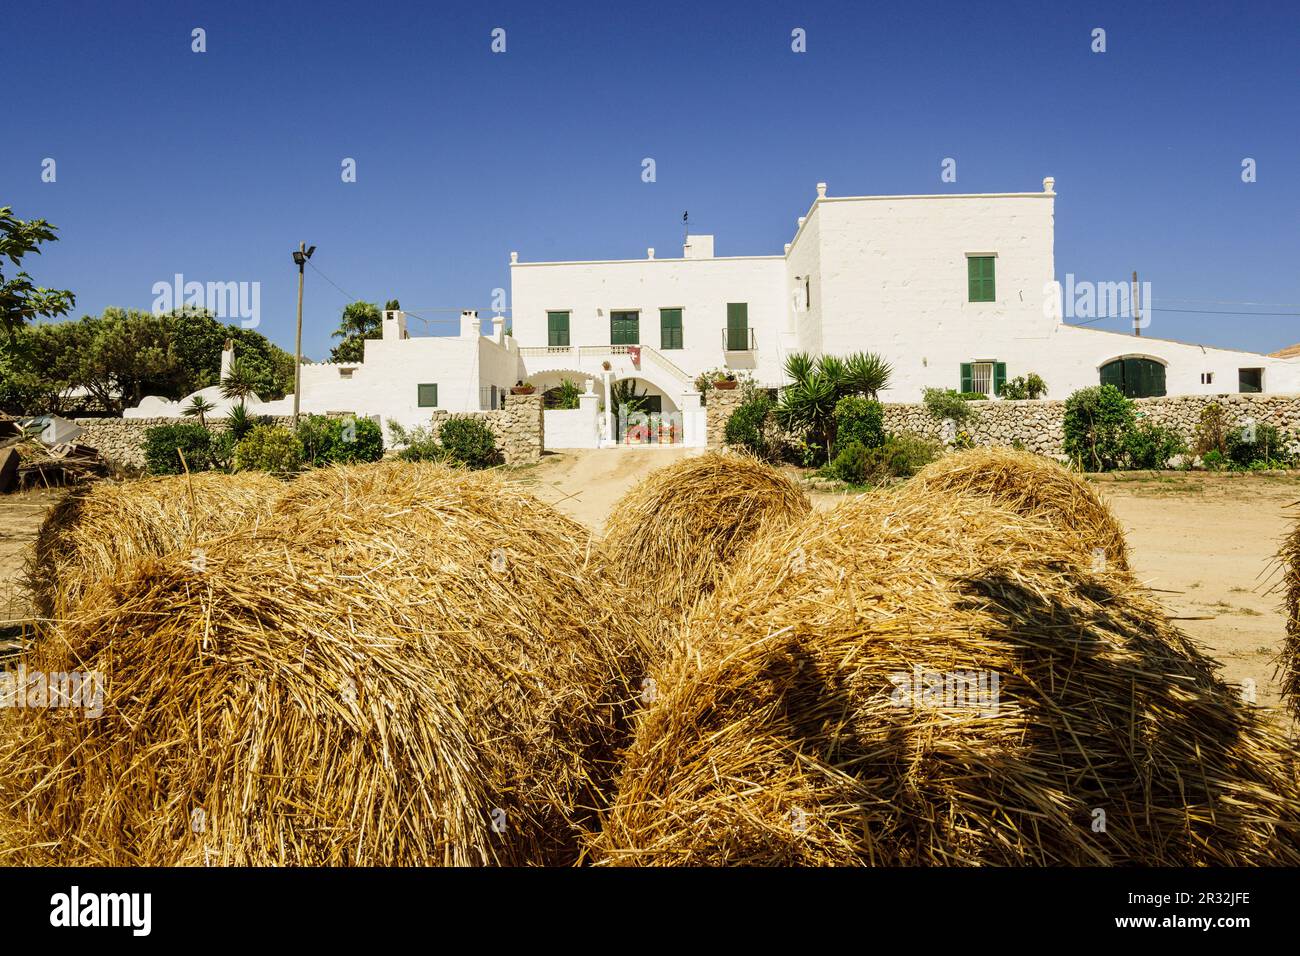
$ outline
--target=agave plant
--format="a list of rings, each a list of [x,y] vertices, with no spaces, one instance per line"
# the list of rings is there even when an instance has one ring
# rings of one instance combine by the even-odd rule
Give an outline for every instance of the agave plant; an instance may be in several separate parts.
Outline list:
[[[887,387],[892,371],[891,365],[877,354],[868,352],[857,352],[847,358],[844,363],[844,374],[845,384],[850,394],[859,394],[875,400],[879,392]]]

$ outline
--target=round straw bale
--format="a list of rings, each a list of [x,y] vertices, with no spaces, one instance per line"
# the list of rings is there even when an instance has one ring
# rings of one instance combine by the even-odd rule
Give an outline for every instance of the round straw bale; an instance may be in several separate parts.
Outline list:
[[[716,584],[728,566],[763,529],[776,529],[806,516],[812,510],[808,497],[796,482],[753,456],[734,452],[709,452],[651,472],[621,498],[606,521],[602,547],[606,573],[643,597],[637,604],[651,618],[684,611]]]
[[[1175,637],[1163,613],[1124,575],[1095,574],[1070,533],[971,496],[932,492],[928,501],[913,495],[868,495],[772,536],[695,609],[684,634],[686,649],[655,670],[656,700],[639,715],[614,804],[595,852],[604,864],[926,865],[1300,864],[1300,804],[1292,755],[1284,739],[1215,675],[1213,663]]]
[[[946,490],[986,497],[1015,512],[1040,519],[1077,534],[1090,551],[1094,548],[1104,549],[1106,562],[1120,571],[1128,571],[1127,548],[1122,529],[1110,510],[1086,480],[1044,456],[1006,448],[976,448],[946,455],[922,469],[908,484],[923,494],[933,490]]]
[[[63,864],[389,865],[564,864],[574,862],[613,772],[613,751],[624,742],[626,683],[619,668],[629,646],[604,585],[586,571],[588,532],[495,475],[404,464],[347,468],[309,476],[257,528],[210,543],[202,568],[181,552],[135,564],[133,575],[91,587],[78,613],[35,650],[29,670],[103,672],[103,716],[91,719],[26,710],[0,757],[0,808],[12,816],[7,829],[25,834],[8,862],[56,859]]]
[[[217,538],[266,513],[284,483],[264,473],[199,473],[187,476],[159,477],[122,482],[100,481],[69,493],[50,509],[39,530],[26,573],[38,616],[54,620],[70,612],[90,584],[116,575],[128,563],[144,557],[155,557],[183,547],[193,548],[213,538]]]
[[[1281,684],[1281,695],[1289,711],[1296,720],[1300,720],[1300,520],[1295,529],[1285,541],[1279,555],[1283,573],[1284,610],[1287,618],[1286,635],[1281,656],[1278,662],[1277,676]]]

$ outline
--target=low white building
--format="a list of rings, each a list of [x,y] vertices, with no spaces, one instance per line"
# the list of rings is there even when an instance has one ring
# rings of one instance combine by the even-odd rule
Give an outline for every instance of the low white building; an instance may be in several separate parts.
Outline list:
[[[303,366],[303,412],[349,411],[412,425],[427,421],[434,407],[459,412],[499,407],[510,386],[521,379],[545,391],[570,378],[587,391],[577,410],[547,412],[547,447],[658,440],[702,446],[705,428],[696,377],[717,369],[752,375],[764,388],[785,385],[784,363],[792,352],[842,355],[865,350],[883,355],[894,371],[882,401],[915,402],[928,386],[996,394],[1004,381],[1033,372],[1044,378],[1053,398],[1109,381],[1131,395],[1300,392],[1300,356],[1271,356],[1154,338],[1138,327],[1125,334],[1066,324],[1062,315],[1131,314],[1129,282],[1057,282],[1054,261],[1054,181],[1048,178],[1039,193],[834,197],[819,183],[815,200],[780,255],[716,256],[712,235],[688,235],[681,258],[658,258],[651,248],[644,259],[529,263],[510,253],[512,336],[499,315],[485,337],[477,313],[465,312],[459,337],[408,337],[403,313],[385,313],[382,338],[365,341],[364,362]],[[629,379],[653,418],[640,424],[618,420],[614,388]]]

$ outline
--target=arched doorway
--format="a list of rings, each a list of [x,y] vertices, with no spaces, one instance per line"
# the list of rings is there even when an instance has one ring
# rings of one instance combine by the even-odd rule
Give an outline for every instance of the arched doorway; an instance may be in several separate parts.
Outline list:
[[[1129,398],[1157,397],[1166,395],[1166,369],[1165,364],[1155,359],[1143,356],[1126,356],[1111,360],[1100,366],[1100,383],[1113,385]]]

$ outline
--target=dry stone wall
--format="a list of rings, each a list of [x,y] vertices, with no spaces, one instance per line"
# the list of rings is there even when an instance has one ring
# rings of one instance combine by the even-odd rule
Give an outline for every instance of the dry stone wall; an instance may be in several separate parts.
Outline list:
[[[1244,427],[1252,423],[1274,425],[1292,437],[1292,451],[1300,449],[1300,395],[1264,394],[1226,394],[1198,396],[1169,396],[1134,400],[1137,419],[1175,429],[1189,446],[1193,445],[1202,410],[1211,403],[1222,407],[1228,427]],[[978,417],[962,427],[976,446],[1019,446],[1042,455],[1063,458],[1064,400],[996,400],[970,402]],[[941,441],[951,440],[953,425],[934,419],[922,403],[885,403],[882,408],[886,433],[909,433]],[[708,447],[721,447],[727,421],[739,402],[739,390],[732,392],[711,392],[708,410]],[[733,397],[716,401],[718,395]]]
[[[72,420],[84,430],[75,442],[95,448],[103,459],[115,470],[131,473],[145,470],[144,447],[144,436],[147,429],[158,426],[182,423],[197,424],[199,419],[184,417],[179,418],[162,417],[135,419],[111,418],[80,418]],[[215,434],[225,432],[227,425],[225,419],[214,419],[206,423],[209,431]],[[287,415],[268,418],[270,423],[277,425],[290,425],[293,419]]]
[[[720,389],[715,387],[709,391],[706,406],[706,441],[708,449],[719,449],[725,445],[725,433],[726,425],[731,416],[743,401],[743,390],[739,387],[732,389]]]
[[[453,417],[478,419],[485,422],[495,437],[497,447],[507,465],[531,464],[539,461],[544,450],[544,420],[542,396],[540,392],[530,395],[508,395],[504,409],[464,413],[451,413],[441,410],[433,412],[432,427],[435,434],[440,433],[442,423]]]

